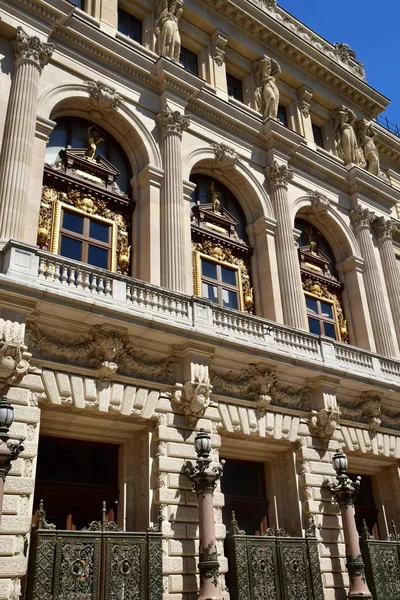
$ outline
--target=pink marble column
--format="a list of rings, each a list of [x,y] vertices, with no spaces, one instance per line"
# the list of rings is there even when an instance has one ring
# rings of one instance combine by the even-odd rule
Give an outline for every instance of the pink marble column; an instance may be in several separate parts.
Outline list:
[[[185,286],[186,276],[186,261],[184,239],[184,227],[186,226],[184,218],[184,204],[181,147],[182,134],[189,126],[189,118],[184,116],[177,111],[172,111],[167,104],[162,113],[157,115],[157,122],[161,130],[161,148],[164,170],[164,176],[161,194],[161,285],[173,291],[186,292]]]
[[[193,483],[194,490],[197,494],[199,505],[199,539],[200,543],[199,556],[200,587],[198,600],[223,600],[219,582],[219,566],[215,535],[213,496],[217,481],[221,478],[223,468],[222,464],[213,464],[209,456],[211,449],[211,438],[202,428],[195,438],[195,448],[198,455],[197,465],[186,468],[186,473]]]
[[[308,323],[299,262],[293,234],[293,225],[290,213],[288,195],[288,185],[293,176],[292,171],[285,165],[279,165],[275,161],[274,164],[266,169],[266,174],[270,184],[271,196],[277,222],[275,238],[278,271],[282,303],[284,323],[297,329],[308,330]]]
[[[356,234],[364,264],[364,276],[365,288],[377,352],[388,357],[395,357],[396,353],[391,329],[386,308],[384,296],[382,289],[382,283],[379,276],[375,252],[370,229],[371,225],[375,218],[375,214],[366,208],[359,206],[355,210],[351,211],[350,215]]]
[[[44,66],[48,63],[54,48],[52,44],[42,43],[38,37],[29,37],[20,26],[13,44],[15,56],[15,71],[11,86],[4,131],[2,149],[0,160],[0,239],[4,240],[11,239],[23,240],[24,230],[30,187],[30,171],[32,162],[36,123],[39,79]]]

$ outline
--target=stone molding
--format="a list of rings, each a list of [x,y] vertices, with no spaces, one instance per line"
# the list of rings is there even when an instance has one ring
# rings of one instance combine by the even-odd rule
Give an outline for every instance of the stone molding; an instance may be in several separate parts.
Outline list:
[[[163,111],[156,116],[157,123],[161,130],[163,136],[170,135],[177,135],[181,140],[183,132],[187,130],[190,124],[190,117],[184,116],[178,111],[172,111],[170,107],[166,104]]]
[[[265,171],[270,184],[277,186],[287,187],[290,182],[294,179],[294,174],[292,170],[286,165],[279,165],[275,160],[272,165],[267,167]]]
[[[48,63],[54,50],[54,44],[41,42],[39,38],[35,36],[30,37],[23,29],[22,27],[17,27],[17,34],[15,39],[12,43],[15,55],[16,65],[28,62],[35,65],[38,69],[41,72]]]

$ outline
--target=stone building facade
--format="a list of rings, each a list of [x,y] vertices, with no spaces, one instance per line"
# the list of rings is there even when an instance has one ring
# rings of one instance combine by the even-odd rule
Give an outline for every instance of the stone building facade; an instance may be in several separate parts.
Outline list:
[[[16,409],[12,437],[25,440],[24,449],[7,478],[0,538],[0,600],[20,598],[26,589],[32,518],[35,524],[42,492],[45,509],[59,529],[80,530],[84,519],[107,499],[108,516],[124,531],[142,532],[158,523],[162,536],[162,600],[193,600],[198,586],[198,502],[183,471],[187,461],[195,459],[194,436],[201,427],[212,434],[214,460],[226,459],[225,475],[213,496],[223,597],[229,599],[229,565],[224,545],[231,509],[248,535],[273,531],[304,539],[314,521],[325,600],[344,599],[348,581],[341,517],[325,482],[333,477],[332,453],[340,447],[349,455],[349,471],[365,478],[358,509],[377,539],[386,540],[400,520],[400,220],[400,139],[374,121],[389,101],[368,85],[363,66],[347,44],[327,42],[270,0],[156,0],[53,0],[11,0],[1,3],[0,157],[0,386]],[[72,502],[81,493],[86,507]]]

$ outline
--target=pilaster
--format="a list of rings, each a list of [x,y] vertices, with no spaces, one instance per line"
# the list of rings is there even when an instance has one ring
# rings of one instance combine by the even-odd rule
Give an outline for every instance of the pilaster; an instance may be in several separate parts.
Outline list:
[[[228,36],[217,28],[213,33],[211,37],[210,66],[211,80],[210,82],[212,86],[216,88],[217,95],[227,100],[227,86],[226,75],[225,52],[225,48],[228,42]]]

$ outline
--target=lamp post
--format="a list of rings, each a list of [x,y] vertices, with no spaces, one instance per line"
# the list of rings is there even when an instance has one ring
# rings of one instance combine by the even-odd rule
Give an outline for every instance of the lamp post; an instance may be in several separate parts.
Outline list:
[[[11,468],[11,464],[18,456],[23,449],[22,441],[10,443],[9,441],[9,429],[14,420],[14,409],[4,394],[0,401],[0,521],[1,523],[2,510],[4,493],[4,489],[6,477]]]
[[[219,566],[215,535],[213,500],[213,495],[217,482],[223,474],[223,464],[211,464],[210,452],[212,447],[210,435],[201,428],[196,436],[194,444],[198,458],[196,464],[186,468],[185,472],[193,484],[194,491],[197,493],[199,506],[199,536],[200,540],[199,557],[200,587],[198,600],[222,600],[222,595],[219,583]]]
[[[361,477],[357,476],[356,481],[352,481],[347,474],[347,468],[348,464],[347,457],[343,452],[337,451],[333,457],[333,466],[337,474],[336,481],[329,486],[331,491],[340,507],[341,511],[346,549],[347,567],[349,573],[350,583],[348,598],[350,600],[362,599],[365,600],[373,600],[373,596],[369,590],[366,580],[365,573],[365,568],[361,553],[359,539],[359,535],[356,527],[354,501],[360,486]]]

